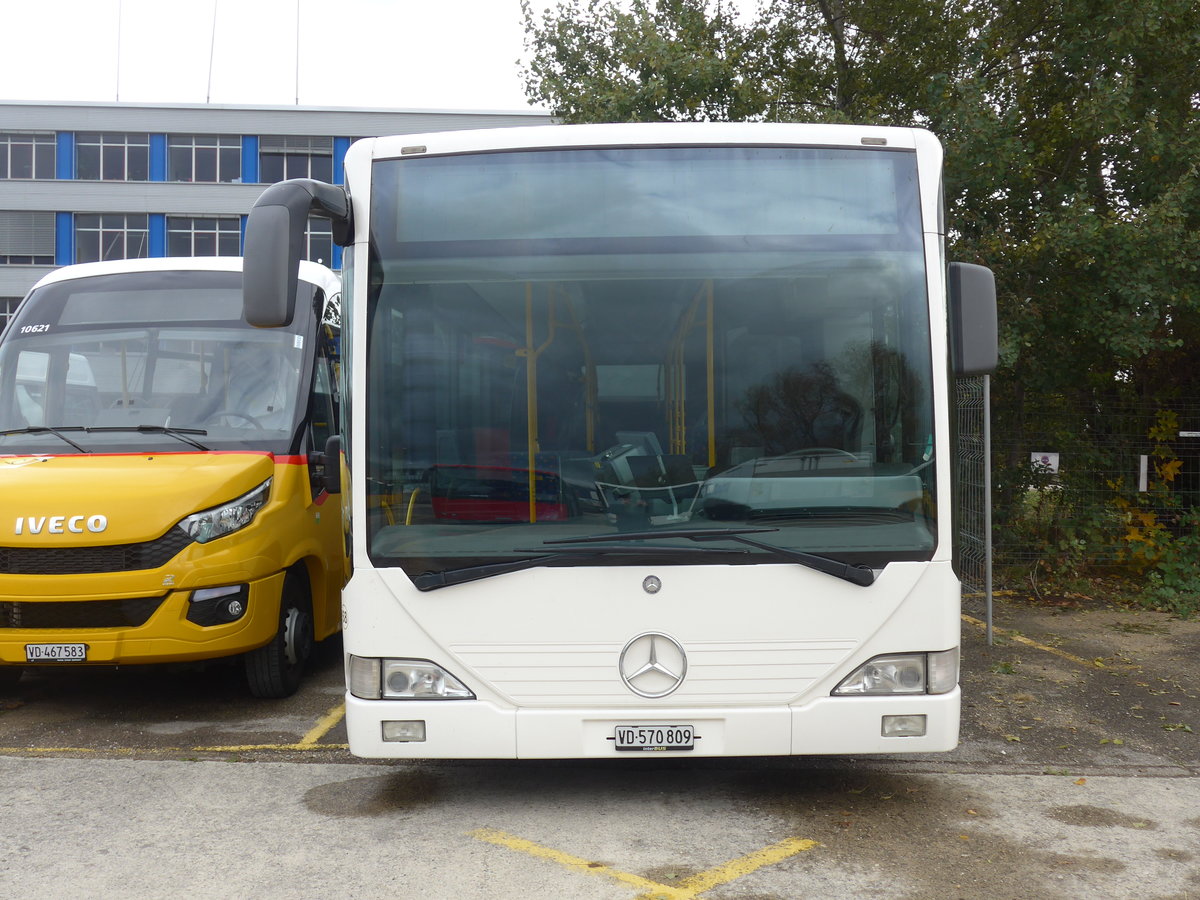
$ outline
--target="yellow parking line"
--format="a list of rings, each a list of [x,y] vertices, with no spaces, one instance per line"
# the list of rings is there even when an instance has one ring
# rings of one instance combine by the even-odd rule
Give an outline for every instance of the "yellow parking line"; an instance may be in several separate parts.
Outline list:
[[[345,714],[345,706],[344,702],[328,711],[305,736],[299,742],[301,746],[314,745],[342,720]]]
[[[570,855],[494,829],[485,828],[470,832],[477,839],[553,862],[573,871],[607,877],[642,891],[636,900],[694,900],[700,893],[731,882],[768,865],[772,865],[820,845],[814,840],[790,838],[680,881],[678,885],[666,885],[601,864]]]
[[[751,873],[762,867],[775,864],[799,853],[818,847],[818,842],[809,839],[789,838],[684,880],[679,884],[679,888],[689,891],[691,896],[728,883]]]
[[[255,751],[303,751],[326,750],[348,750],[348,744],[271,744],[200,747],[152,747],[130,748],[48,747],[0,747],[0,755],[9,756],[32,756],[56,754],[88,754],[110,756],[125,756],[137,754],[177,754],[191,752],[222,752],[231,753]]]
[[[993,630],[1004,635],[1008,639],[1060,657],[1078,665],[1089,668],[1107,668],[1099,660],[1087,660],[1057,648],[1037,642],[1018,633],[1005,629],[994,628]],[[986,623],[964,613],[961,619],[980,628],[986,629]]]
[[[332,744],[298,743],[294,744],[276,744],[236,745],[197,747],[192,747],[191,750],[199,752],[237,752],[260,751],[307,751],[333,749],[348,749],[348,744]]]
[[[694,896],[694,892],[678,890],[638,876],[620,871],[608,866],[590,861],[493,829],[483,828],[470,833],[474,838],[532,856],[554,862],[565,868],[585,874],[603,876],[643,891],[651,892],[648,896],[665,900],[689,900]]]
[[[0,755],[32,755],[72,753],[110,755],[156,754],[196,752],[298,751],[328,750],[348,750],[348,744],[328,744],[274,744],[174,747],[93,748],[85,747],[0,747]]]
[[[346,706],[342,703],[325,713],[310,730],[297,743],[212,746],[184,748],[110,748],[102,751],[95,748],[74,748],[66,747],[44,748],[31,747],[19,748],[0,748],[0,754],[33,755],[67,753],[102,753],[120,755],[127,755],[139,753],[176,753],[189,751],[198,752],[226,752],[231,753],[255,751],[306,751],[330,749],[348,750],[348,744],[317,743],[325,736],[344,718]]]

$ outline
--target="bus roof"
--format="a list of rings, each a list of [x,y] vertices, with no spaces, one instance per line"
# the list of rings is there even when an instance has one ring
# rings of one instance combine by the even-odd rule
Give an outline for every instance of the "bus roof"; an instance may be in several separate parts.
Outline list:
[[[48,284],[75,279],[124,273],[174,271],[227,271],[240,272],[242,268],[242,257],[158,257],[150,258],[84,263],[63,266],[43,276],[33,287],[37,288]],[[299,267],[299,277],[303,280],[318,286],[329,296],[340,292],[340,280],[335,272],[320,264],[301,260]]]
[[[351,151],[355,156],[366,152],[377,158],[402,157],[498,150],[571,148],[613,146],[726,145],[785,145],[940,150],[939,141],[929,132],[920,128],[858,125],[687,122],[683,123],[631,123],[576,125],[553,125],[453,131],[369,138],[358,142]]]

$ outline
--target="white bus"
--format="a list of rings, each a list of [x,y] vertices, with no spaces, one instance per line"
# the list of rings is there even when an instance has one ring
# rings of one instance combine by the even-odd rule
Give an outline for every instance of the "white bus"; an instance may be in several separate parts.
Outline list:
[[[344,323],[350,388],[346,450],[353,520],[353,574],[343,599],[350,751],[364,757],[582,758],[927,752],[954,748],[959,728],[960,583],[952,568],[951,380],[995,366],[995,293],[989,269],[944,262],[940,144],[927,131],[899,128],[755,124],[648,124],[538,127],[374,138],[357,142],[347,155],[345,188],[304,180],[269,187],[248,217],[245,278],[246,319],[263,327],[285,322],[304,222],[310,213],[329,216],[346,250]]]

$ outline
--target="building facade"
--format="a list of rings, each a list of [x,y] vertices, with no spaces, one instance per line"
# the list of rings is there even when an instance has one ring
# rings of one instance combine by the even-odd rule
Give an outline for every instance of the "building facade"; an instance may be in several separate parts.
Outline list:
[[[0,332],[19,301],[40,276],[59,266],[80,262],[141,257],[239,255],[247,213],[266,185],[288,178],[307,177],[341,183],[344,154],[356,137],[550,123],[548,114],[536,112],[490,112],[109,103],[44,103],[0,101]],[[333,245],[328,222],[314,218],[309,231],[308,257],[340,269],[341,250]]]

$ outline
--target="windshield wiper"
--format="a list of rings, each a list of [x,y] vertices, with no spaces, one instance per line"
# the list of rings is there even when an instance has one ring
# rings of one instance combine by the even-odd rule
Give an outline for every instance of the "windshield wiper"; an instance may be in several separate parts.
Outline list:
[[[193,439],[188,435],[196,435],[205,436],[209,433],[205,429],[179,428],[157,425],[140,424],[136,426],[95,426],[84,428],[88,433],[105,432],[134,432],[146,434],[166,434],[201,450],[207,451],[212,449]]]
[[[422,592],[528,569],[549,563],[568,563],[585,561],[609,554],[628,556],[661,556],[665,554],[678,554],[710,557],[714,551],[707,549],[671,546],[647,545],[631,548],[615,543],[603,544],[599,540],[594,547],[574,547],[566,551],[557,551],[504,562],[475,565],[438,572],[428,572],[411,578],[413,584]],[[724,549],[716,551],[722,554],[743,554],[748,551]],[[517,552],[539,552],[519,548]]]
[[[853,565],[830,558],[794,549],[767,544],[745,536],[751,534],[779,531],[775,528],[730,528],[726,529],[688,529],[642,532],[619,532],[612,535],[597,535],[575,538],[548,540],[544,544],[579,544],[673,538],[687,539],[699,542],[723,540],[730,540],[760,549],[782,558],[799,563],[816,570],[861,586],[869,586],[875,579],[874,571],[870,567]]]
[[[532,558],[526,558],[500,563],[478,565],[438,572],[427,572],[411,578],[415,587],[422,591],[427,591],[535,567],[547,561],[563,557],[551,554]]]
[[[0,437],[15,434],[35,434],[48,433],[53,435],[74,448],[81,453],[88,453],[93,452],[83,447],[63,434],[62,431],[68,430],[73,431],[86,431],[82,426],[64,426],[60,428],[45,426],[30,426],[22,428],[6,430],[0,433]]]
[[[82,453],[93,452],[83,447],[62,433],[63,431],[84,432],[88,434],[108,432],[133,432],[147,434],[166,434],[201,450],[207,451],[212,449],[189,437],[189,435],[207,436],[207,431],[202,429],[176,428],[166,426],[141,424],[136,426],[62,426],[58,427],[40,426],[29,426],[24,428],[1,431],[0,436],[15,434],[34,434],[47,433],[52,434]]]

